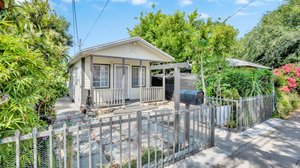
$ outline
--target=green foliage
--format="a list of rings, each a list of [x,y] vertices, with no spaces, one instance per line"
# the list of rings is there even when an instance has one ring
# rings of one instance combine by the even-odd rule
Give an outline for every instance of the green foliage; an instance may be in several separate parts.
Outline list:
[[[274,113],[274,117],[282,118],[286,118],[290,112],[294,111],[295,109],[299,107],[300,103],[300,99],[298,94],[296,93],[291,93],[287,94],[283,92],[278,92],[276,96],[276,112]]]
[[[200,54],[203,58],[204,74],[207,78],[212,78],[216,79],[220,78],[221,71],[227,67],[225,60],[225,58],[230,56],[230,54],[237,41],[236,39],[237,31],[231,26],[223,22],[213,21],[209,17],[207,20],[199,19],[199,13],[195,11],[188,15],[183,12],[177,11],[171,15],[163,14],[161,10],[156,11],[158,12],[142,13],[139,18],[140,23],[131,30],[128,31],[131,36],[139,36],[143,38],[171,55],[176,59],[176,62],[185,62],[187,61],[192,62],[192,71],[197,74],[200,74],[201,70],[200,68],[201,62]]]
[[[71,37],[67,34],[67,30],[69,23],[64,19],[56,15],[54,11],[49,7],[48,1],[35,0],[33,1],[26,1],[19,6],[11,1],[11,7],[0,11],[0,34],[1,38],[0,45],[1,64],[0,65],[0,89],[1,93],[9,95],[10,101],[4,105],[0,105],[0,116],[1,120],[0,127],[0,131],[12,129],[19,129],[29,127],[40,126],[40,122],[37,115],[44,115],[49,116],[53,115],[53,106],[56,100],[67,92],[66,83],[68,78],[66,65],[67,63],[67,51],[68,47],[71,43]]]
[[[278,117],[283,118],[287,117],[288,114],[296,109],[300,106],[300,100],[299,96],[300,88],[300,67],[293,64],[287,64],[275,70],[274,69],[275,78],[276,96],[277,103],[276,106],[276,111],[275,116]]]
[[[142,165],[144,165],[148,163],[148,152],[147,148],[143,148],[142,155]],[[155,149],[152,145],[150,148],[150,163],[154,162],[155,158]],[[137,160],[136,159],[132,159],[134,160],[131,160],[130,165],[132,168],[136,168],[137,164]],[[157,148],[157,152],[156,154],[157,160],[160,160],[162,156],[160,155],[162,155],[162,151],[158,149]],[[129,163],[127,162],[122,165],[124,168],[128,168],[129,167]],[[114,167],[119,167],[118,165]]]
[[[139,19],[140,23],[131,30],[128,30],[130,36],[138,36],[143,38],[164,51],[173,56],[177,62],[194,61],[198,64],[200,52],[205,53],[205,59],[208,63],[215,62],[229,53],[231,47],[236,41],[237,31],[232,27],[224,23],[221,23],[217,21],[213,22],[210,18],[206,21],[199,19],[199,13],[195,11],[188,15],[183,12],[177,11],[171,15],[163,14],[161,10],[156,11],[158,12],[141,13]],[[200,43],[201,40],[205,40],[206,45]]]
[[[46,67],[43,61],[40,57],[40,53],[29,49],[26,46],[26,44],[23,39],[11,36],[6,36],[0,35],[0,90],[4,93],[9,94],[9,100],[7,103],[0,105],[0,131],[3,131],[11,129],[18,129],[23,130],[23,128],[28,127],[39,126],[41,123],[38,118],[33,108],[34,104],[40,99],[40,87],[43,83],[43,79],[46,77],[44,73],[44,69]]]
[[[15,4],[13,0],[11,0],[9,6],[5,9],[0,11],[0,99],[4,94],[9,96],[9,101],[0,104],[0,140],[4,137],[15,135],[11,130],[19,129],[22,134],[30,132],[32,127],[38,127],[46,125],[39,119],[39,115],[52,116],[54,114],[53,106],[56,100],[66,92],[67,70],[66,66],[68,57],[66,53],[69,45],[71,45],[71,38],[67,33],[67,29],[69,25],[66,20],[57,15],[50,8],[48,1],[38,0],[26,1],[20,5]],[[15,167],[15,162],[14,158],[15,147],[11,144],[4,144],[0,146],[0,167]],[[22,141],[20,158],[21,160],[21,167],[32,167],[32,142]],[[41,157],[44,153],[38,153],[38,166],[42,168],[44,163]],[[39,145],[47,147],[46,142],[38,141]]]
[[[245,35],[241,40],[240,48],[236,54],[236,56],[251,61],[260,63],[268,66],[279,67],[287,63],[296,63],[300,61],[300,40],[299,36],[300,32],[300,0],[286,0],[286,2],[275,10],[265,15],[260,22],[252,31]]]
[[[240,97],[248,97],[260,95],[271,94],[271,72],[267,70],[261,69],[239,68],[228,68],[223,70],[221,74],[212,75],[207,78],[207,85],[208,83],[207,91],[207,95],[212,96],[217,96],[217,93],[220,93],[220,97],[237,99]]]

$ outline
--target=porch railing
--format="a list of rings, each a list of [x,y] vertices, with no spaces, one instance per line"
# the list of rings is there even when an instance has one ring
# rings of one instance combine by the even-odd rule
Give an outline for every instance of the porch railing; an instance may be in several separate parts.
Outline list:
[[[115,88],[113,89],[94,89],[93,91],[94,105],[99,107],[108,106],[118,105],[122,105],[123,101],[123,89],[119,88]]]
[[[163,93],[164,92],[163,87],[149,87],[147,88],[142,88],[142,102],[144,102],[159,101],[164,100]]]
[[[206,97],[206,103],[214,103],[216,106],[216,125],[224,128],[238,131],[242,131],[252,127],[272,117],[272,114],[274,110],[274,96],[270,95],[266,95],[262,96],[250,97],[237,99],[228,99],[220,98]]]
[[[71,125],[64,124],[63,128],[54,129],[50,126],[48,130],[38,130],[34,128],[32,133],[21,135],[19,131],[16,131],[15,136],[0,139],[0,148],[9,151],[10,157],[0,161],[1,167],[43,167],[47,167],[51,168],[56,167],[90,167],[135,167],[139,168],[144,167],[164,167],[200,150],[210,147],[214,145],[214,120],[215,106],[207,106],[176,112],[169,110],[154,111],[147,113],[138,112],[124,115],[88,120],[84,123],[79,123],[75,125]],[[190,116],[187,120],[186,113]]]

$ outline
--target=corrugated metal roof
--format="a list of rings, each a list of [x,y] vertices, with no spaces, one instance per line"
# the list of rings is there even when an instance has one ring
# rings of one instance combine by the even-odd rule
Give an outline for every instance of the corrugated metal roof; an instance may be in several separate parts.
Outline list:
[[[257,68],[268,69],[272,69],[269,67],[254,63],[241,60],[237,59],[229,58],[231,59],[225,59],[229,62],[230,66],[235,67],[250,67]]]

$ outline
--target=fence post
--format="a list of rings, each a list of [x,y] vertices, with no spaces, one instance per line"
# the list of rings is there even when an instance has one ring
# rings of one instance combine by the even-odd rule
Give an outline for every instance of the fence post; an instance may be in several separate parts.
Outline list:
[[[16,148],[16,168],[19,168],[20,166],[20,131],[18,130],[16,130],[15,134]]]
[[[32,136],[33,138],[33,143],[34,157],[34,168],[37,168],[37,129],[35,128],[33,128]]]
[[[244,116],[243,115],[243,106],[242,102],[243,104],[242,97],[240,97],[239,100],[239,114],[238,118],[239,122],[239,128],[238,126],[239,130],[241,130],[243,125],[242,120]]]
[[[141,111],[138,111],[137,114],[137,168],[141,168],[142,166],[142,162],[141,164],[142,158],[141,152],[142,150],[141,141],[142,127],[141,129],[142,125],[142,120]]]
[[[89,147],[88,154],[88,158],[89,168],[93,167],[92,166],[92,155],[91,150],[92,152],[91,139],[91,119],[89,119],[88,122],[88,149]]]
[[[210,104],[210,108],[209,106],[211,113],[211,117],[210,115],[211,119],[211,132],[210,139],[210,141],[211,139],[210,144],[212,148],[215,144],[215,117],[216,107],[213,103],[212,106]]]
[[[52,131],[53,129],[51,124],[48,129],[49,129],[49,162],[50,168],[54,167],[53,166],[52,160],[53,154],[52,156],[53,152],[52,154],[53,146],[53,137],[52,133],[54,133]]]
[[[189,111],[190,105],[186,104],[186,109],[184,113],[185,113],[184,116],[185,133],[185,144],[189,146],[190,146],[190,109]]]
[[[67,143],[66,138],[67,134],[66,136],[67,132],[66,123],[64,123],[63,128],[63,142],[64,156],[64,168],[67,168],[67,153],[68,155],[67,150]]]

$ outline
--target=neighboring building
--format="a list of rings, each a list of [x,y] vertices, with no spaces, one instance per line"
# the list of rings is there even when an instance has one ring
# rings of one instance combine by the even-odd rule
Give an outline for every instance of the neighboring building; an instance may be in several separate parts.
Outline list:
[[[253,68],[268,69],[272,69],[269,67],[258,64],[254,63],[241,60],[237,59],[229,58],[227,59],[226,59],[231,67],[246,67]]]
[[[151,82],[150,65],[153,63],[165,63],[174,61],[174,58],[146,41],[138,37],[135,37],[126,39],[100,45],[93,47],[87,48],[79,52],[69,63],[70,73],[69,90],[69,94],[76,104],[86,103],[89,91],[96,107],[97,106],[125,105],[125,100],[139,100],[143,101],[150,100],[163,100],[164,87],[151,87]],[[143,86],[138,85],[141,81]],[[140,69],[142,70],[140,74]]]

